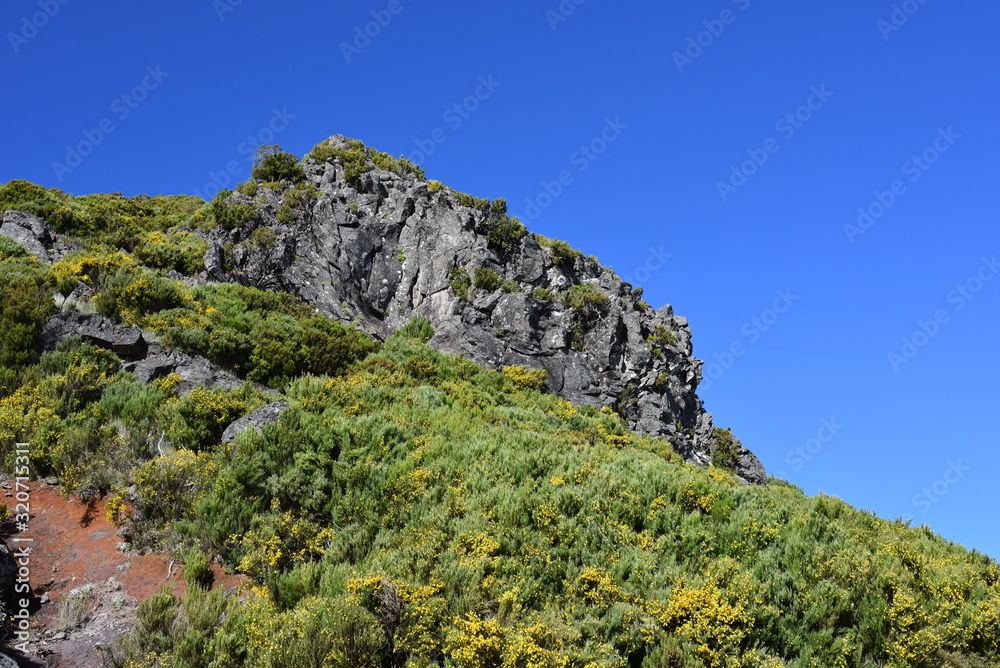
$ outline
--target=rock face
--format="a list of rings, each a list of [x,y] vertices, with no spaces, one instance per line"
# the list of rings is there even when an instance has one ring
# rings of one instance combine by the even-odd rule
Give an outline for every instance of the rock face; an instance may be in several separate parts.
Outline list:
[[[30,213],[18,211],[4,211],[0,216],[0,236],[5,236],[10,238],[21,245],[30,253],[46,264],[51,262],[48,250],[52,245],[53,239],[49,226],[41,219]]]
[[[252,197],[234,193],[231,204],[256,204],[257,218],[233,230],[214,229],[205,261],[208,279],[284,289],[301,297],[327,316],[355,323],[377,338],[384,338],[418,315],[429,319],[435,332],[429,344],[444,352],[463,355],[491,369],[517,364],[546,370],[548,389],[572,402],[614,407],[635,431],[666,437],[685,458],[701,464],[710,461],[715,435],[711,418],[696,395],[702,362],[692,357],[691,336],[686,319],[675,315],[669,305],[655,311],[608,269],[572,250],[531,234],[495,239],[487,234],[504,220],[502,210],[492,210],[435,183],[376,169],[349,182],[338,158],[323,162],[305,161],[306,184],[314,187],[318,195],[291,209],[289,196],[263,187]],[[766,484],[764,469],[753,453],[742,447],[731,463],[747,482]],[[334,148],[346,145],[343,136],[327,140]]]

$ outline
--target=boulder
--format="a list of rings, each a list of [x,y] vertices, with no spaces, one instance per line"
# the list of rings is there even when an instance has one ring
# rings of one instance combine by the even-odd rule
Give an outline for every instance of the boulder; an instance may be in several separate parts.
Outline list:
[[[222,435],[222,442],[231,443],[242,433],[252,427],[262,431],[267,424],[273,424],[279,422],[281,414],[289,407],[289,401],[279,400],[266,405],[234,421],[227,426]]]
[[[71,311],[58,313],[43,326],[41,338],[44,349],[53,350],[60,341],[73,336],[77,336],[95,345],[112,351],[124,360],[134,360],[144,358],[148,350],[148,344],[139,328],[118,325],[111,319],[98,313],[87,314]]]
[[[48,250],[52,245],[54,237],[51,227],[42,219],[32,214],[25,212],[8,210],[0,214],[0,235],[8,237],[21,245],[30,253],[46,264],[50,264],[51,260]]]

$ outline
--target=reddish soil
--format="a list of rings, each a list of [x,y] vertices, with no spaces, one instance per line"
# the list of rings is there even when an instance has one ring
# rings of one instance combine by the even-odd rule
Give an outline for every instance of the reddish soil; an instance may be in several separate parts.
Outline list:
[[[171,562],[170,556],[159,554],[139,555],[123,551],[116,527],[107,520],[105,502],[95,499],[88,503],[61,496],[59,488],[35,480],[30,485],[30,519],[26,530],[16,531],[4,538],[13,554],[20,546],[31,545],[30,582],[35,596],[32,627],[35,631],[34,656],[16,657],[21,665],[75,668],[99,668],[102,664],[94,644],[109,644],[119,635],[132,627],[137,603],[148,598],[167,583],[178,596],[184,593],[183,564]],[[88,622],[79,628],[53,638],[59,627],[60,601],[67,592],[86,585],[94,586],[88,597]],[[214,586],[227,588],[240,585],[241,578],[226,573],[213,563]],[[13,481],[7,481],[11,489],[0,489],[4,502],[13,515],[16,503]],[[30,538],[33,542],[18,542]]]

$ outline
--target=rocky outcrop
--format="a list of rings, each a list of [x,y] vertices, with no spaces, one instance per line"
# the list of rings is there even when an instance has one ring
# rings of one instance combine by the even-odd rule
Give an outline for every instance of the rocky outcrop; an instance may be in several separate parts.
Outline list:
[[[547,389],[575,403],[614,407],[635,431],[666,437],[685,458],[700,463],[709,462],[714,445],[714,427],[695,391],[701,379],[701,362],[693,357],[688,322],[666,306],[654,311],[625,283],[597,261],[531,234],[510,234],[502,207],[491,207],[431,182],[374,168],[349,182],[339,158],[322,162],[305,161],[306,184],[316,195],[293,207],[291,193],[278,194],[264,186],[252,197],[234,193],[229,203],[256,205],[257,217],[234,230],[214,229],[205,261],[208,279],[239,282],[291,291],[328,316],[356,324],[377,338],[384,338],[416,316],[426,317],[435,329],[429,344],[444,352],[463,355],[493,369],[517,364],[546,370]],[[734,460],[746,481],[762,484],[767,481],[761,464],[750,451],[743,448]],[[345,145],[343,136],[328,140],[335,149]]]
[[[41,338],[44,349],[51,350],[61,341],[72,336],[77,336],[87,342],[112,351],[124,360],[137,360],[145,357],[148,350],[148,344],[139,328],[119,326],[110,319],[98,313],[86,314],[74,311],[66,311],[58,314],[47,322],[43,327]]]
[[[178,395],[183,396],[199,385],[232,389],[241,385],[245,382],[228,371],[221,369],[203,357],[184,353],[178,350],[165,349],[155,342],[145,340],[150,334],[135,328],[115,324],[111,319],[99,314],[85,314],[74,311],[65,311],[57,314],[42,327],[41,342],[44,350],[54,350],[59,343],[67,338],[78,337],[97,346],[113,351],[123,360],[122,369],[135,375],[139,381],[148,383],[176,372],[182,380],[175,388]]]
[[[222,435],[221,440],[225,443],[231,443],[242,433],[250,428],[255,428],[260,431],[268,424],[273,424],[278,422],[282,413],[289,407],[289,401],[279,400],[261,407],[247,415],[236,420],[227,426]]]
[[[5,211],[0,214],[0,236],[8,237],[22,246],[30,253],[46,264],[51,262],[48,249],[52,246],[54,239],[51,229],[45,221],[30,213],[18,211]]]

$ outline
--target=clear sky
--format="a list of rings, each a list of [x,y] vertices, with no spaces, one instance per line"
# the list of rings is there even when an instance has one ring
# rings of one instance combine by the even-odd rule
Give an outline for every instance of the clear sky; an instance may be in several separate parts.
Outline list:
[[[0,117],[0,181],[23,178],[78,194],[105,192],[208,195],[249,175],[249,151],[259,143],[276,143],[300,155],[331,134],[343,134],[422,163],[429,177],[480,197],[504,197],[533,231],[566,240],[641,285],[654,308],[667,303],[691,321],[696,355],[706,361],[702,396],[718,425],[731,428],[770,470],[815,494],[820,490],[888,518],[912,518],[955,541],[1000,557],[998,470],[1000,251],[996,206],[1000,132],[997,128],[1000,4],[986,0],[846,0],[834,3],[748,0],[668,3],[585,0],[378,0],[342,3],[208,0],[98,5],[77,0],[7,0],[0,10],[0,70],[5,94]]]

